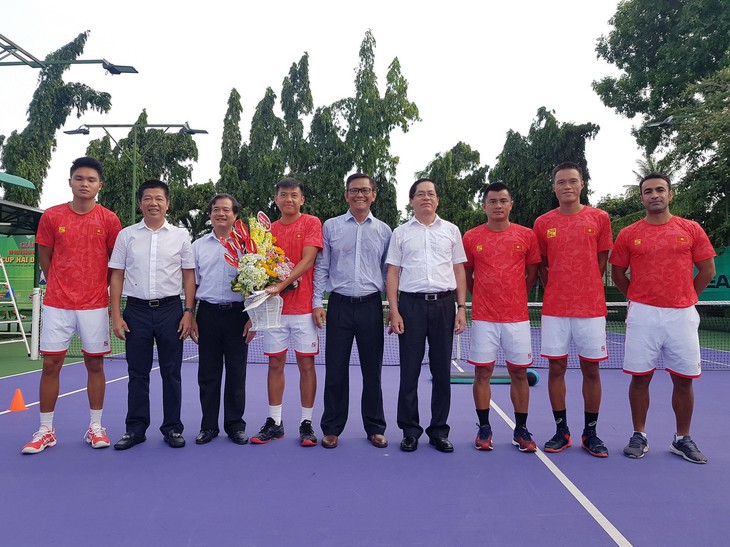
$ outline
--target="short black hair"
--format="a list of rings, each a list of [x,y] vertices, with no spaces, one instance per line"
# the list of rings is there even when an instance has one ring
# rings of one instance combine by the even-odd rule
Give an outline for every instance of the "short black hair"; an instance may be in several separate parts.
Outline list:
[[[350,182],[354,180],[363,178],[368,180],[370,184],[373,191],[377,191],[375,182],[371,177],[366,174],[362,173],[355,173],[351,175],[346,179],[346,189],[349,187]]]
[[[558,171],[572,169],[578,171],[578,172],[582,181],[583,179],[583,171],[581,167],[577,163],[568,161],[566,162],[562,162],[553,168],[552,173],[553,182]]]
[[[137,194],[137,200],[140,201],[142,200],[143,194],[146,189],[159,188],[164,190],[165,197],[168,203],[170,199],[169,186],[165,183],[158,180],[150,179],[142,183],[138,189]]]
[[[100,181],[103,177],[103,168],[101,163],[96,159],[92,157],[84,156],[74,160],[70,169],[70,177],[72,177],[75,171],[80,168],[86,167],[91,168],[97,171]]]
[[[639,183],[639,187],[640,193],[642,189],[643,184],[646,180],[653,179],[661,179],[667,182],[668,188],[671,192],[671,182],[668,176],[658,172],[650,172],[641,179]]]
[[[275,186],[276,194],[282,188],[290,189],[299,188],[301,191],[302,195],[305,195],[305,189],[303,183],[297,179],[292,177],[286,177],[277,182]]]
[[[485,188],[484,193],[483,202],[487,203],[486,202],[487,198],[489,192],[498,192],[506,190],[511,199],[513,198],[509,189],[505,183],[500,181],[498,181],[490,184]]]
[[[429,178],[420,178],[413,183],[409,190],[409,199],[413,199],[415,195],[417,186],[423,182],[430,182],[433,184],[436,195],[439,196],[439,188],[437,183],[433,180]]]
[[[207,214],[210,215],[213,207],[218,200],[224,199],[228,199],[231,201],[232,207],[233,212],[237,215],[240,207],[238,202],[235,197],[227,193],[221,193],[214,195],[209,202],[207,209]]]

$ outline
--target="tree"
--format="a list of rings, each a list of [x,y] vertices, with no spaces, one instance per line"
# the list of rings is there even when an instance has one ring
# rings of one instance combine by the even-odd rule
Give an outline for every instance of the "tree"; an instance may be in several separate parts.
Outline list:
[[[514,222],[530,227],[537,217],[558,205],[552,189],[551,173],[554,166],[564,161],[572,161],[581,166],[584,176],[585,187],[581,195],[581,203],[587,204],[588,200],[590,175],[585,154],[585,144],[587,139],[595,138],[600,128],[592,123],[579,124],[561,123],[556,119],[553,111],[540,107],[527,135],[523,136],[512,130],[508,132],[504,147],[497,159],[497,163],[488,176],[490,182],[502,181],[509,186],[515,204],[510,217]]]
[[[485,218],[481,208],[481,204],[488,166],[480,166],[480,156],[478,151],[474,150],[467,144],[459,142],[450,150],[443,154],[439,153],[428,165],[425,170],[416,175],[420,178],[430,178],[439,184],[439,200],[438,215],[458,226],[462,233],[484,222]]]
[[[64,125],[70,113],[75,112],[79,117],[89,109],[101,112],[108,112],[111,107],[111,97],[108,93],[99,92],[81,83],[63,83],[62,75],[71,65],[63,64],[54,64],[40,70],[39,82],[28,108],[28,124],[22,132],[13,131],[7,139],[0,138],[2,146],[2,166],[6,171],[29,180],[35,184],[37,190],[33,191],[9,185],[5,189],[5,199],[32,206],[37,207],[50,163],[52,153],[56,146],[55,133]],[[72,41],[46,57],[46,61],[57,60],[75,61],[82,53],[88,36],[88,31],[80,34]]]
[[[215,186],[215,191],[219,193],[226,193],[242,198],[243,188],[241,177],[241,154],[242,138],[240,127],[242,108],[238,91],[233,87],[229,96],[227,109],[224,120],[221,149],[220,169],[219,173],[220,177]]]
[[[594,88],[606,105],[629,117],[641,115],[645,124],[633,131],[637,141],[650,154],[660,145],[666,153],[666,163],[679,172],[685,172],[683,180],[675,181],[675,198],[673,211],[701,222],[716,246],[730,244],[728,166],[730,162],[730,148],[727,144],[727,105],[730,100],[728,68],[730,64],[730,0],[686,0],[681,2],[668,0],[631,0],[620,4],[611,22],[613,28],[609,34],[600,38],[597,47],[598,56],[617,66],[623,73],[618,78],[608,77],[594,83]],[[664,119],[665,123],[645,123]]]
[[[144,109],[127,137],[112,144],[111,138],[107,135],[91,142],[87,148],[87,154],[98,159],[104,167],[104,185],[99,193],[99,202],[115,212],[125,226],[131,223],[133,169],[135,160],[137,164],[136,180],[138,185],[146,179],[157,179],[162,180],[172,187],[178,185],[177,195],[181,192],[180,188],[188,186],[192,175],[192,166],[190,162],[196,161],[198,157],[197,147],[192,137],[178,132],[168,133],[160,129],[147,129],[143,127],[147,122],[147,114]],[[169,218],[182,218],[191,211],[182,207],[186,200],[171,200]],[[135,198],[135,218],[139,218],[136,208]]]

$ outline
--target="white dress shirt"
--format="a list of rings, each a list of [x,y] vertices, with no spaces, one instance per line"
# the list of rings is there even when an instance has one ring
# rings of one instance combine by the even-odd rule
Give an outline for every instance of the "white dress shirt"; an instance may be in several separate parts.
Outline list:
[[[400,267],[399,290],[405,292],[416,292],[427,293],[442,292],[456,289],[456,282],[453,266],[467,261],[459,229],[455,225],[436,216],[434,222],[427,226],[420,223],[415,217],[394,230],[385,263]]]
[[[184,229],[172,226],[167,221],[156,231],[151,230],[143,221],[123,229],[118,235],[108,267],[125,271],[125,276],[122,294],[136,298],[150,300],[179,295],[182,289],[182,269],[194,269],[194,264],[189,233]]]
[[[195,276],[197,288],[196,299],[215,304],[222,304],[243,301],[243,293],[231,291],[231,281],[237,273],[237,269],[227,263],[224,257],[225,249],[213,232],[193,242],[192,249],[195,266]]]

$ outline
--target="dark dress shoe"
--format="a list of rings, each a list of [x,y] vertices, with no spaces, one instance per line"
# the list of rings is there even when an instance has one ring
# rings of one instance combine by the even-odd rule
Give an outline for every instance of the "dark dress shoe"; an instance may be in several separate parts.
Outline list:
[[[200,445],[208,443],[218,436],[219,431],[212,429],[206,430],[201,430],[197,436],[196,435],[195,443]]]
[[[229,435],[230,440],[236,444],[241,445],[245,445],[249,443],[249,438],[247,434],[243,431],[235,431]]]
[[[372,445],[378,448],[387,448],[388,444],[387,438],[382,434],[372,434],[368,438]]]
[[[418,444],[418,438],[411,436],[407,436],[403,438],[400,444],[400,450],[407,452],[412,452],[417,450]]]
[[[429,441],[430,444],[434,446],[437,450],[441,452],[450,453],[454,451],[454,448],[451,442],[447,438],[443,437],[444,438],[431,438]]]
[[[186,442],[181,433],[173,431],[174,432],[170,432],[164,436],[164,440],[170,447],[175,448],[181,448],[185,446]]]
[[[125,450],[130,448],[138,444],[145,442],[146,438],[144,435],[139,435],[130,432],[126,432],[123,436],[113,447],[117,450]]]
[[[322,446],[329,449],[336,448],[338,444],[338,435],[324,435],[321,442]]]

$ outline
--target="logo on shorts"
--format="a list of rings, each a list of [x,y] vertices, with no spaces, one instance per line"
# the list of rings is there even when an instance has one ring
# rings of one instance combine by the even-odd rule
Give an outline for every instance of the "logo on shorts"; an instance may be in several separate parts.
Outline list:
[[[641,245],[641,239],[635,239],[634,241],[634,245],[637,246]]]
[[[533,358],[532,353],[528,353],[527,355],[528,359],[532,360]]]
[[[679,243],[686,243],[688,240],[689,239],[685,236],[676,236],[676,241]]]
[[[311,345],[312,348],[315,348],[317,346],[317,342],[312,342]]]
[[[606,352],[606,348],[605,346],[601,346],[601,351],[605,353]]]
[[[513,245],[513,249],[516,251],[522,251],[524,250],[524,246],[522,244],[518,243],[514,243]]]
[[[109,343],[106,341],[104,341],[103,344],[104,347],[108,347]]]
[[[60,233],[65,233],[66,229],[64,226],[59,226],[58,231]]]
[[[477,245],[476,247],[476,251],[479,252],[481,252],[483,250],[483,246],[481,245]]]
[[[296,232],[295,235],[295,239],[300,240],[301,238],[302,240],[304,236],[303,232]]]
[[[547,229],[547,238],[553,238],[557,236],[557,228],[551,228]]]
[[[596,234],[595,233],[595,228],[593,227],[585,227],[584,230],[585,234],[590,235]]]

